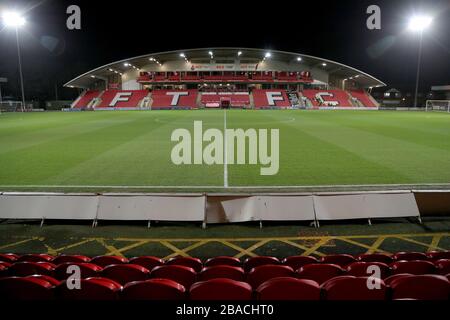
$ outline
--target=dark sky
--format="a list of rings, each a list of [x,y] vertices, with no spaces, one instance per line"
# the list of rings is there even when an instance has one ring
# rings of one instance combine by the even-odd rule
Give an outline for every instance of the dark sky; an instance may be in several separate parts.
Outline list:
[[[375,76],[391,86],[410,91],[414,88],[418,47],[418,35],[406,30],[408,17],[417,12],[425,12],[434,16],[433,26],[424,34],[421,85],[421,90],[429,90],[431,85],[450,84],[450,0],[409,1],[405,0],[367,1],[363,0],[317,1],[230,1],[228,5],[223,1],[148,1],[50,0],[42,1],[0,0],[0,11],[12,8],[24,11],[28,21],[26,27],[20,30],[24,68],[25,88],[27,98],[41,99],[54,98],[56,84],[60,97],[71,98],[75,93],[70,89],[62,90],[62,84],[74,77],[91,69],[116,60],[153,52],[202,47],[226,46],[251,47],[291,51],[318,56],[353,66]],[[0,77],[7,77],[10,81],[7,86],[2,86],[4,95],[18,95],[18,77],[17,56],[14,32],[4,28],[0,22]],[[80,5],[82,17],[82,31],[69,31],[66,27],[66,7],[72,4]],[[366,9],[371,3],[381,7],[381,30],[367,30],[366,25]]]

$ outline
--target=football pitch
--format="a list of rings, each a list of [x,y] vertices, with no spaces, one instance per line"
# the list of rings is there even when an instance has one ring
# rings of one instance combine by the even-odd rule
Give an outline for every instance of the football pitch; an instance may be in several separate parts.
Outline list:
[[[249,110],[209,110],[181,111],[137,111],[6,113],[0,115],[0,191],[37,191],[105,191],[116,190],[157,192],[166,190],[203,191],[243,189],[292,189],[305,187],[367,185],[407,185],[450,186],[450,114],[429,112],[353,111]],[[174,164],[171,159],[172,150],[177,143],[171,140],[172,131],[182,128],[189,130],[194,140],[202,138],[194,137],[194,121],[202,121],[204,131],[213,127],[223,131],[225,124],[227,129],[279,129],[279,169],[276,175],[260,175],[261,164]],[[209,143],[203,141],[203,148]]]

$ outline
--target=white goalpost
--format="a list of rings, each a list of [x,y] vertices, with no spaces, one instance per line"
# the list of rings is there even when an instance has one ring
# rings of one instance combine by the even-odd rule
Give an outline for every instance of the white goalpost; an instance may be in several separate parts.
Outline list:
[[[0,112],[9,112],[24,111],[23,106],[21,101],[1,101],[0,104]]]
[[[450,112],[450,100],[427,100],[426,103],[426,111],[443,111]]]

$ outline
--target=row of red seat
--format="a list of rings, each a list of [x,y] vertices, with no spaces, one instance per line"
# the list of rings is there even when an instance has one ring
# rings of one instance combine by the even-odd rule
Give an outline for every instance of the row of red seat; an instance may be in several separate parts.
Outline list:
[[[188,81],[186,82],[209,81],[248,82],[254,81],[261,82],[300,82],[312,82],[311,74],[308,72],[303,72],[298,75],[294,73],[290,74],[284,72],[277,75],[266,74],[242,75],[200,75],[202,76],[194,75],[184,75],[176,74],[164,75],[160,74],[152,76],[145,74],[140,75],[137,79],[138,82],[177,82]]]
[[[78,279],[79,283],[78,288],[76,281],[68,280],[60,282],[48,276],[35,275],[26,277],[10,277],[0,279],[0,296],[9,299],[20,299],[47,300],[51,299],[76,300],[183,300],[187,299],[196,300],[249,300],[254,299],[265,300],[371,300],[406,299],[429,300],[448,300],[450,293],[450,283],[447,277],[436,275],[400,275],[388,282],[380,279],[364,277],[340,276],[331,279],[320,285],[316,281],[289,277],[276,277],[264,282],[254,290],[248,283],[225,278],[218,278],[196,282],[188,289],[182,285],[170,279],[157,278],[131,282],[123,286],[111,279],[96,277],[84,279]]]
[[[220,107],[223,100],[227,100],[232,107],[245,107],[250,105],[250,98],[248,93],[246,92],[228,93],[230,92],[205,92],[201,94],[201,102],[204,106],[209,107]]]
[[[88,91],[76,101],[73,108],[86,108],[96,98],[100,99],[100,103],[96,104],[96,108],[134,108],[139,107],[143,99],[147,96],[149,96],[149,92],[145,90],[107,90],[101,93],[98,91]],[[352,97],[349,92],[341,90],[313,90],[307,89],[300,92],[304,97],[309,100],[314,108],[325,107],[351,107],[352,105],[350,101],[353,97],[358,99],[361,103],[367,107],[375,107],[374,103],[364,91],[351,91]],[[197,107],[197,100],[198,90],[191,89],[187,90],[155,90],[151,93],[153,109],[191,109]],[[285,90],[275,89],[254,89],[251,94],[253,95],[255,108],[259,109],[272,108],[287,108],[291,107],[291,103]],[[232,106],[245,106],[250,105],[250,95],[233,95],[231,93],[228,97]],[[202,94],[201,100],[204,105],[211,103],[218,104],[223,95],[216,95]],[[208,100],[215,100],[212,102]]]

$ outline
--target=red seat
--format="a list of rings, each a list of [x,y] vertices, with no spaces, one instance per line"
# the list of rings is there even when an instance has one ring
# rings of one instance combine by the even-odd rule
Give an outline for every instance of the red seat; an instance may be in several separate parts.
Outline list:
[[[124,257],[118,256],[97,256],[93,258],[92,258],[90,262],[99,266],[104,267],[114,264],[121,264],[128,263],[128,259]]]
[[[295,272],[291,267],[284,265],[263,265],[254,268],[248,273],[247,278],[247,282],[254,288],[256,288],[264,282],[273,278],[280,277],[295,277]]]
[[[421,260],[428,260],[428,258],[426,254],[421,252],[399,252],[393,255],[393,259],[397,261],[406,260],[404,261]]]
[[[435,261],[435,265],[437,268],[438,273],[442,275],[446,275],[446,274],[450,273],[450,259],[442,259]]]
[[[410,276],[413,274],[405,273],[401,273],[399,274],[392,275],[384,279],[385,284],[388,286],[390,286],[391,282],[399,278]]]
[[[12,253],[7,253],[5,254],[0,254],[0,262],[5,262],[12,263],[16,261],[19,257],[20,256]]]
[[[152,256],[142,256],[138,257],[134,257],[129,260],[129,263],[139,265],[151,271],[154,267],[159,266],[164,264],[164,261],[160,258]]]
[[[190,298],[192,300],[252,300],[252,290],[251,286],[247,283],[233,280],[229,279],[219,278],[205,281],[198,282],[192,285],[189,292]]]
[[[25,277],[28,278],[37,278],[43,280],[44,280],[50,283],[54,286],[55,286],[59,285],[61,281],[58,280],[50,276],[44,275],[33,275]]]
[[[121,298],[125,300],[182,300],[186,298],[186,292],[185,287],[174,281],[167,279],[148,279],[150,280],[130,282],[124,286],[121,294]]]
[[[51,262],[54,258],[53,256],[46,254],[27,254],[20,256],[17,260],[17,262]]]
[[[319,285],[330,279],[334,277],[342,275],[344,271],[340,266],[333,264],[309,264],[300,268],[297,272],[297,277],[303,279],[308,279],[316,281]]]
[[[72,289],[72,290],[67,287],[66,281],[61,282],[61,284],[56,287],[57,296],[64,300],[115,300],[119,299],[119,294],[123,286],[112,280],[98,277],[99,278],[89,278],[80,280],[80,289]]]
[[[393,274],[404,273],[408,273],[416,275],[425,274],[432,274],[436,273],[436,268],[434,264],[430,261],[416,260],[410,261],[397,261],[391,264],[390,266]]]
[[[369,269],[370,266],[377,266],[380,270],[380,275],[381,279],[383,279],[390,275],[390,269],[388,265],[384,263],[380,262],[367,262],[360,261],[352,263],[346,267],[346,274],[349,275],[357,277],[366,277],[374,275],[373,270],[370,270]]]
[[[391,282],[390,286],[392,290],[392,299],[402,299],[409,298],[423,300],[445,300],[449,299],[450,291],[450,284],[447,278],[441,275],[412,275],[399,278]]]
[[[174,257],[176,258],[172,258],[167,261],[166,260],[166,265],[180,265],[192,268],[193,269],[197,272],[200,272],[203,267],[203,265],[200,259],[191,257]]]
[[[55,264],[56,265],[63,263],[69,263],[67,262],[74,263],[79,263],[88,262],[92,259],[91,258],[83,255],[58,255],[60,256],[56,256],[51,262]]]
[[[54,298],[54,285],[48,281],[37,277],[25,277],[21,278],[17,277],[8,277],[6,278],[0,279],[0,295],[2,299],[11,300],[48,300]]]
[[[192,268],[184,266],[176,265],[164,265],[156,267],[152,270],[150,274],[151,278],[160,278],[169,279],[177,282],[182,285],[188,290],[192,284],[196,281],[196,272]]]
[[[329,280],[322,284],[321,287],[326,300],[387,300],[387,289],[385,284],[382,279],[375,278],[368,280],[370,278],[366,277],[341,276]],[[368,281],[378,286],[369,290]]]
[[[0,263],[0,278],[3,277],[7,276],[8,274],[8,266],[6,264]]]
[[[201,272],[198,275],[198,281],[204,281],[216,278],[223,278],[232,279],[238,281],[245,281],[245,275],[244,270],[240,267],[233,266],[227,265],[214,265],[216,266],[207,267],[203,268]]]
[[[150,271],[144,267],[134,264],[120,264],[118,265],[110,265],[104,268],[102,272],[102,277],[108,278],[113,280],[123,285],[133,281],[140,281],[147,280],[149,277]]]
[[[298,279],[291,277],[278,277],[269,280],[260,285],[256,290],[257,298],[259,300],[320,300],[320,287],[316,281],[305,279]]]
[[[370,262],[380,262],[384,263],[389,264],[392,262],[393,262],[393,258],[390,256],[386,254],[380,253],[372,253],[370,254],[361,254],[357,256],[357,260],[359,261]]]
[[[46,262],[16,262],[9,267],[8,271],[10,276],[18,276],[23,277],[36,274],[41,275],[47,275],[52,276],[54,271],[55,267],[52,263]]]
[[[204,265],[207,267],[215,266],[220,265],[240,266],[241,266],[241,262],[238,258],[234,257],[226,256],[217,256],[219,257],[214,257],[210,258],[206,261]]]
[[[450,251],[432,251],[426,253],[427,257],[431,260],[450,259]]]
[[[272,265],[277,265],[281,264],[280,260],[278,258],[270,256],[257,256],[255,257],[251,257],[247,258],[244,262],[244,269],[247,273],[248,272],[255,267],[265,265],[271,264]]]
[[[60,264],[55,268],[54,273],[55,277],[60,280],[64,280],[68,278],[71,274],[67,273],[67,268],[72,265],[77,265],[80,269],[81,274],[80,276],[82,279],[94,277],[98,277],[99,276],[102,269],[101,267],[95,264],[91,263],[82,263],[69,262]]]
[[[337,254],[333,255],[328,255],[321,258],[320,261],[322,263],[334,264],[338,265],[342,267],[345,267],[350,264],[356,261],[356,260],[352,255],[346,254]]]
[[[297,270],[303,266],[308,264],[317,263],[318,263],[318,261],[315,257],[311,256],[289,256],[291,257],[287,257],[282,260],[282,264],[285,265],[290,266],[293,270]]]

